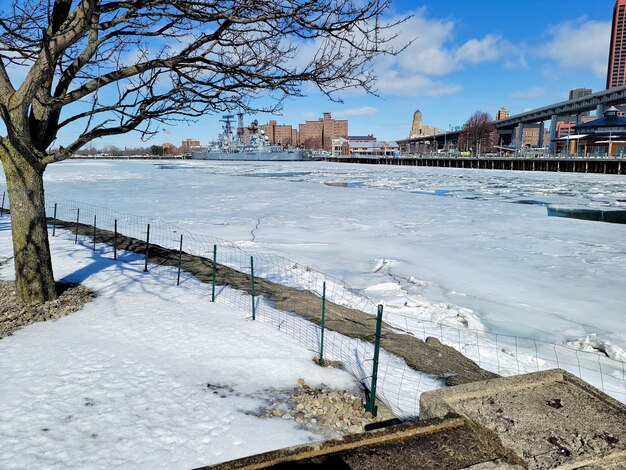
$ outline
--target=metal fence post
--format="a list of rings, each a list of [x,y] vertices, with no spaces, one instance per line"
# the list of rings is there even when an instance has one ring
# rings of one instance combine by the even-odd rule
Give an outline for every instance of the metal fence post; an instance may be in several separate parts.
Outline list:
[[[215,297],[216,275],[216,264],[217,246],[215,243],[213,249],[212,271],[212,285],[211,302],[215,302]]]
[[[251,278],[252,310],[252,319],[255,320],[255,288],[254,271],[254,267],[253,258],[251,255],[250,260],[251,274]]]
[[[4,205],[5,201],[6,191],[3,191],[2,202],[2,203],[0,206],[0,216],[1,218],[4,214]]]
[[[77,243],[78,239],[78,230],[80,213],[80,209],[78,207],[77,209],[77,215],[75,231],[75,244]]]
[[[377,416],[377,406],[375,405],[376,395],[376,390],[380,345],[383,310],[383,305],[378,305],[375,341],[374,347],[373,368],[371,383],[371,387],[369,399],[365,406],[365,410],[371,412],[374,417]]]
[[[146,246],[145,251],[145,259],[144,272],[148,272],[149,251],[150,244],[149,240],[150,236],[150,224],[147,224]]]
[[[98,216],[94,215],[93,232],[93,242],[92,249],[95,253],[96,247],[96,233],[97,217]]]
[[[321,326],[321,330],[320,353],[320,365],[324,364],[323,356],[324,344],[325,320],[325,312],[326,290],[326,282],[324,281],[323,283],[322,302]]]
[[[118,222],[116,218],[114,221],[114,240],[113,242],[114,258],[112,259],[117,260],[117,244],[118,226]]]
[[[181,266],[182,257],[183,239],[183,235],[181,234],[180,240],[180,244],[178,260],[178,267],[177,282],[177,286],[181,285],[180,284]]]
[[[57,211],[57,203],[54,204],[53,224],[52,236],[54,237],[55,235],[56,229]]]

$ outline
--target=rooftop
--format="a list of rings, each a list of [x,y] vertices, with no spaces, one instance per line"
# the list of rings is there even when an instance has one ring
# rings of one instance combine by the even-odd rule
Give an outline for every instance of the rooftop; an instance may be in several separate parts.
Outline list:
[[[594,128],[611,127],[623,127],[626,131],[626,118],[618,115],[619,110],[613,106],[606,110],[603,117],[584,123],[579,124],[574,127],[578,130],[586,130]]]
[[[346,139],[349,140],[361,140],[372,141],[376,141],[376,137],[372,135],[368,135],[366,136],[346,136]]]

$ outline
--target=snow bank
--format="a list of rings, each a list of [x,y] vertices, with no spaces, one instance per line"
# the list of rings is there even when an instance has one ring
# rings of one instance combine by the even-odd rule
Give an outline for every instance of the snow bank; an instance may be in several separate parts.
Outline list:
[[[300,376],[312,385],[326,384],[338,388],[355,388],[354,379],[342,371],[317,367],[311,361],[313,355],[288,335],[277,332],[271,325],[246,320],[247,313],[215,303],[186,289],[164,284],[158,277],[142,272],[141,265],[118,263],[57,237],[51,241],[56,276],[83,283],[97,293],[96,299],[79,312],[59,320],[31,325],[0,341],[0,443],[0,469],[47,467],[64,468],[191,468],[307,442],[320,438],[284,420],[264,420],[251,415],[270,399],[268,389],[294,386]],[[6,218],[0,227],[0,259],[12,256],[10,238]],[[13,267],[9,262],[0,272],[3,277],[10,277]],[[217,389],[227,391],[217,394],[211,393]]]

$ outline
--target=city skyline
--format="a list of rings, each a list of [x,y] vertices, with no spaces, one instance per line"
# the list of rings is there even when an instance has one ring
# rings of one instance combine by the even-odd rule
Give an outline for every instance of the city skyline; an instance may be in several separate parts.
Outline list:
[[[445,4],[431,0],[417,3],[407,0],[395,0],[389,18],[413,15],[398,31],[397,45],[414,41],[401,55],[380,59],[373,66],[378,75],[378,97],[350,90],[337,96],[345,102],[333,102],[306,86],[302,89],[306,97],[286,101],[281,115],[259,114],[246,117],[246,124],[255,119],[262,123],[272,120],[295,127],[330,112],[334,118],[350,120],[350,133],[357,135],[375,134],[381,141],[405,138],[410,131],[414,112],[420,109],[425,123],[442,129],[462,125],[476,110],[484,111],[493,116],[503,106],[513,114],[551,103],[566,100],[571,89],[588,88],[598,91],[605,88],[614,0],[596,0],[591,7],[581,0],[569,1],[565,9],[562,4],[529,0],[518,10],[503,9],[499,1],[455,2]],[[178,143],[185,138],[199,138],[205,143],[219,134],[221,113],[204,116],[196,123],[162,126],[158,135],[146,144]],[[94,146],[138,146],[143,144],[136,133],[94,142]],[[65,145],[70,136],[61,134],[56,144]],[[6,7],[7,1],[1,0],[0,7]]]

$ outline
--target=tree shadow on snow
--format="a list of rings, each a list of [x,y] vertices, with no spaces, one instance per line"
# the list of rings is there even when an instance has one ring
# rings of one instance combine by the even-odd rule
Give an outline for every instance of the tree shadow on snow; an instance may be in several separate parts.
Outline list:
[[[136,264],[129,264],[129,262],[138,261],[144,258],[133,254],[119,253],[118,260],[112,260],[110,251],[102,249],[91,252],[91,261],[73,272],[64,276],[58,281],[63,283],[82,284],[89,278],[110,268],[111,268],[111,277],[116,277],[114,283],[125,288],[131,285],[139,286],[143,292],[156,296],[164,300],[168,299],[168,295],[162,295],[152,282],[145,282],[148,275],[153,279],[156,277],[151,273],[144,272],[142,267]],[[63,258],[75,258],[79,257],[84,262],[86,260],[80,250],[80,248],[86,249],[85,246],[78,248],[70,247],[60,250]],[[57,254],[59,254],[58,247]]]

